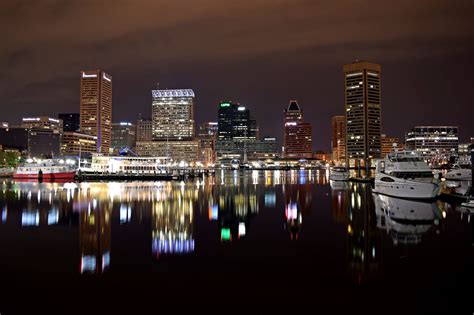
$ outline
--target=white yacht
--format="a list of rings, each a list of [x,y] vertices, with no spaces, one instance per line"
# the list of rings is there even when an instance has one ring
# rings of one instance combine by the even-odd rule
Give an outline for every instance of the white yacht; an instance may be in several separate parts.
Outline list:
[[[454,164],[452,168],[446,173],[445,178],[448,180],[470,180],[472,177],[472,173],[471,166],[469,165],[464,165]]]
[[[340,166],[333,166],[335,167],[331,167],[330,170],[329,179],[333,181],[345,181],[349,180],[350,175],[349,171],[346,167]]]
[[[378,160],[376,166],[375,185],[373,191],[377,193],[401,198],[420,199],[431,199],[437,197],[439,193],[439,180],[435,179],[431,170],[427,163],[422,160],[416,152],[412,151],[396,151],[387,155],[385,159]]]
[[[438,206],[435,202],[423,202],[392,197],[382,195],[374,194],[374,199],[377,227],[386,231],[391,237],[395,245],[398,244],[418,244],[421,240],[422,234],[427,233],[439,217],[440,213]]]

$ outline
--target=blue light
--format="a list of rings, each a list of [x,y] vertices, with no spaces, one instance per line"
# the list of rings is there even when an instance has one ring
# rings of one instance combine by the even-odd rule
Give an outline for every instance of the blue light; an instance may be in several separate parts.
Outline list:
[[[183,254],[193,252],[195,244],[194,239],[190,239],[186,240],[182,239],[174,239],[172,240],[168,239],[164,239],[154,238],[152,245],[152,252],[162,254]]]
[[[38,226],[39,224],[39,211],[30,211],[24,210],[22,214],[22,226]]]
[[[47,224],[50,225],[57,224],[59,220],[59,213],[58,209],[54,208],[55,209],[51,209],[51,210],[48,214],[47,220]]]

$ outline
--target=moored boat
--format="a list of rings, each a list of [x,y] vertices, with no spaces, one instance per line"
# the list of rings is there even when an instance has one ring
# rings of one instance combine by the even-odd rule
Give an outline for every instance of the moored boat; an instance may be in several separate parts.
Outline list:
[[[377,161],[376,168],[375,184],[373,191],[377,193],[401,198],[418,199],[432,199],[437,197],[439,193],[439,180],[434,178],[432,171],[426,162],[422,160],[416,152],[412,151],[397,151],[388,154],[386,158]]]
[[[58,165],[53,161],[44,161],[40,163],[29,163],[19,166],[14,173],[13,176],[14,179],[43,180],[74,180],[76,173],[76,171],[65,165]]]
[[[345,181],[349,180],[350,175],[349,171],[346,167],[340,166],[335,166],[330,168],[329,179],[335,181]]]

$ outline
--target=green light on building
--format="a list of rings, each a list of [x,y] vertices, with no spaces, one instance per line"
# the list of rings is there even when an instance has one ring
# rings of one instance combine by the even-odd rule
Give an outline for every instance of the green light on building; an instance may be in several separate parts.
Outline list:
[[[222,228],[221,231],[221,240],[224,241],[230,241],[231,239],[231,232],[229,228]]]
[[[221,103],[220,105],[221,109],[223,107],[230,107],[231,104],[229,103]]]

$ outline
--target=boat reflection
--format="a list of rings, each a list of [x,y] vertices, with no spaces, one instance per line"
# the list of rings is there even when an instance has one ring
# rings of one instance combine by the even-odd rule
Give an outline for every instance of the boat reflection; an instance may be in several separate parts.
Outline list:
[[[436,202],[422,202],[374,194],[375,211],[377,218],[377,227],[386,231],[391,237],[395,245],[402,244],[416,244],[420,243],[422,239],[422,235],[428,232],[435,222],[437,223],[439,218],[437,214],[441,212]]]

